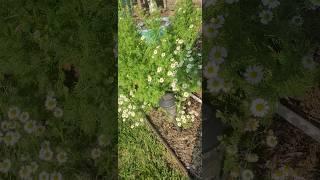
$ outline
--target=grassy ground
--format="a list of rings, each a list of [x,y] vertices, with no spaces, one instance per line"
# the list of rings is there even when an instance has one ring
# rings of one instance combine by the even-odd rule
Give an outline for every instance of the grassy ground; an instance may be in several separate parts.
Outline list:
[[[119,126],[119,175],[120,179],[182,179],[187,179],[178,170],[168,163],[168,162],[172,161],[169,154],[166,150],[148,128],[146,124],[144,127],[139,127],[132,129],[120,123]]]

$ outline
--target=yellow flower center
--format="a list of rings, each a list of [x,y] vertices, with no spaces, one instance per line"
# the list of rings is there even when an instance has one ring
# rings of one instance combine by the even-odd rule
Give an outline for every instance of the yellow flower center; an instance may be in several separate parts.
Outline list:
[[[256,72],[251,72],[250,75],[250,77],[255,78],[257,77],[258,73]]]
[[[208,69],[209,74],[210,73],[214,73],[215,71],[215,70],[211,65]]]
[[[265,107],[264,104],[257,104],[256,106],[256,110],[259,111],[263,111]]]
[[[217,81],[213,81],[212,84],[213,87],[217,87],[221,84]]]
[[[215,54],[215,58],[221,58],[222,55],[221,52],[217,51]]]
[[[212,33],[215,32],[215,29],[211,27],[208,29],[208,32]]]

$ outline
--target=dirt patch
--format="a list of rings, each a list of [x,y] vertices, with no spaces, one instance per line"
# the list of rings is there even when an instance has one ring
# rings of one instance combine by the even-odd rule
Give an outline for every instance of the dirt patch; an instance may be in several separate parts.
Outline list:
[[[320,123],[320,88],[318,87],[314,88],[313,88],[306,93],[306,94],[302,99],[300,103],[302,110],[307,116],[309,118],[319,123]]]
[[[165,112],[160,110],[156,110],[152,111],[149,115],[153,124],[154,124],[159,131],[162,136],[168,143],[178,157],[183,163],[186,168],[193,174],[200,177],[201,167],[201,139],[200,135],[201,131],[201,104],[189,97],[190,105],[185,104],[187,111],[196,111],[199,115],[195,119],[192,126],[190,128],[179,131],[174,124],[168,121],[168,118]]]
[[[275,148],[266,150],[264,160],[268,160],[270,160],[271,169],[275,170],[285,166],[292,168],[301,176],[307,179],[320,179],[319,173],[320,169],[320,144],[318,143],[298,129],[279,117],[275,117],[272,128],[276,137],[278,138],[278,144]],[[265,174],[266,172],[262,169],[266,169],[265,161],[263,163],[263,164],[261,173]]]
[[[305,95],[303,97],[299,98],[290,98],[281,100],[281,104],[282,103],[288,107],[301,116],[308,120],[312,123],[319,128],[320,128],[320,87],[314,87],[307,91]]]

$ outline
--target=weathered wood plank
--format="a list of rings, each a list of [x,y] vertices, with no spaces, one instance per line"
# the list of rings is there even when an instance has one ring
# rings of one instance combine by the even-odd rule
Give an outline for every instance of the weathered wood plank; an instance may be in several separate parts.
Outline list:
[[[313,138],[315,140],[320,143],[320,129],[318,128],[308,121],[291,110],[285,106],[281,104],[280,103],[278,107],[277,114],[278,114],[290,123],[300,129],[306,134]]]

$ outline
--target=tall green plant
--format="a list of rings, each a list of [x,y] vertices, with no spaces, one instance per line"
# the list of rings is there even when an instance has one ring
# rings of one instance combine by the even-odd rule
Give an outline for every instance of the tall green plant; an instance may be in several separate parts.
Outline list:
[[[145,114],[153,108],[158,106],[159,98],[168,91],[173,91],[181,103],[190,93],[200,89],[201,54],[199,54],[200,51],[194,45],[198,34],[200,23],[200,12],[192,6],[183,6],[181,10],[187,13],[178,13],[172,20],[172,26],[167,27],[164,31],[160,28],[161,24],[160,17],[153,15],[145,18],[146,29],[153,33],[153,42],[147,42],[144,37],[140,35],[133,18],[129,16],[121,16],[119,20],[119,105],[119,111],[123,121],[130,121],[131,126],[139,125],[144,118]],[[190,19],[186,22],[188,25],[180,26],[186,15]],[[184,3],[190,3],[188,0]]]

